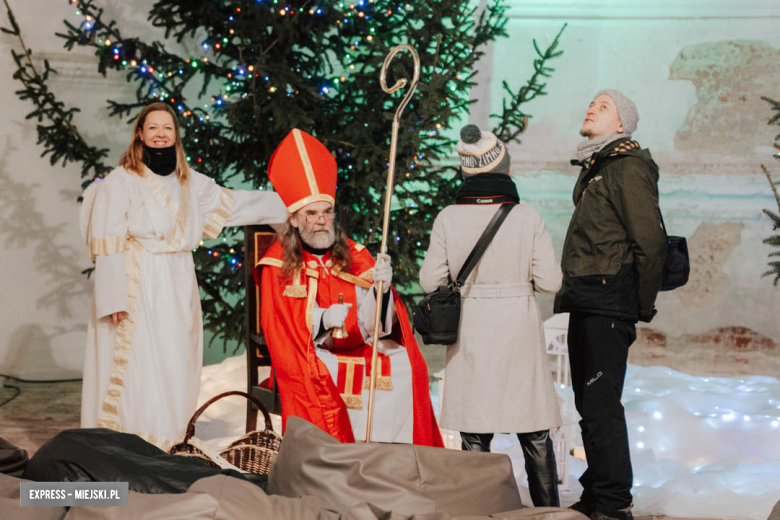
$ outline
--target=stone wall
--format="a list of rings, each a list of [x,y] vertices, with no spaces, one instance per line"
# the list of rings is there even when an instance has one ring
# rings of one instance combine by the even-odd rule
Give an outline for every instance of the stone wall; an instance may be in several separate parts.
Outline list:
[[[527,109],[534,115],[521,145],[511,146],[513,168],[523,200],[537,206],[545,217],[559,255],[573,207],[571,192],[577,171],[567,164],[579,140],[578,132],[587,106],[595,92],[604,88],[617,88],[635,100],[641,118],[634,137],[653,154],[661,169],[661,206],[669,233],[688,237],[692,264],[691,281],[683,288],[658,296],[658,315],[650,325],[643,325],[628,361],[645,365],[664,365],[693,374],[762,374],[780,377],[780,290],[761,274],[767,270],[769,247],[760,242],[771,233],[771,225],[760,209],[777,207],[760,166],[763,162],[780,178],[780,164],[772,160],[774,138],[780,127],[766,124],[772,113],[761,95],[780,99],[780,5],[769,1],[742,3],[720,1],[632,2],[616,6],[613,2],[519,1],[514,2],[508,27],[512,39],[498,43],[493,51],[490,109],[495,113],[501,107],[500,79],[518,88],[530,73],[531,39],[536,38],[541,46],[550,41],[564,21],[569,23],[561,43],[564,55],[551,64],[557,69],[549,83],[549,96],[534,101]],[[545,317],[551,312],[551,300],[545,299]]]

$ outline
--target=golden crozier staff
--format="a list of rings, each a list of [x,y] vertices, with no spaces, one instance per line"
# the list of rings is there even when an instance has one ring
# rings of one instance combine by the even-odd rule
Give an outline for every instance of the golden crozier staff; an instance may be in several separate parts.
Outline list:
[[[407,78],[399,79],[392,87],[388,88],[386,82],[386,75],[389,64],[394,56],[402,50],[408,50],[412,55],[414,62],[414,74],[409,89],[396,111],[392,126],[392,132],[384,210],[380,254],[385,255],[387,251],[387,243],[391,202],[393,191],[395,162],[400,116],[414,93],[420,74],[420,62],[418,54],[413,46],[406,44],[397,45],[386,57],[380,73],[380,83],[383,90],[387,93],[392,93],[408,84]],[[367,416],[366,442],[370,442],[373,423],[373,407],[377,373],[378,343],[382,310],[382,306],[377,301],[373,333],[373,344]],[[377,281],[376,292],[378,296],[383,294],[384,281]]]

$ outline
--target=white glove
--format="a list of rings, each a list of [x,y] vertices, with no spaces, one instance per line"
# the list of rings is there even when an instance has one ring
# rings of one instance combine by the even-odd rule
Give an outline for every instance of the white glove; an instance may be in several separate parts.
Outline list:
[[[349,310],[352,305],[350,302],[346,304],[336,304],[332,305],[323,313],[322,318],[323,325],[327,331],[327,329],[334,329],[332,328],[343,326],[349,313]]]
[[[378,254],[376,264],[374,268],[373,278],[375,286],[379,281],[383,282],[383,293],[387,293],[391,287],[393,270],[391,264],[391,257],[386,254]]]

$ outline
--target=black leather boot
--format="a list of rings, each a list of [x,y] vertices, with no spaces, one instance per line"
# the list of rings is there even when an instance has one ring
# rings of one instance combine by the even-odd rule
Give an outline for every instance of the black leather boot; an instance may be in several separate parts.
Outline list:
[[[568,508],[579,512],[588,517],[591,517],[596,511],[596,507],[595,503],[586,502],[581,500],[571,505]]]
[[[633,516],[630,508],[626,509],[620,510],[607,514],[596,511],[591,517],[592,520],[633,520]]]
[[[548,430],[543,431],[517,434],[524,453],[525,465],[529,483],[529,490],[535,507],[560,507],[558,491],[558,482],[557,469],[552,441]]]
[[[460,434],[462,442],[462,450],[465,451],[490,452],[490,444],[495,434],[489,433],[475,433],[461,432]]]

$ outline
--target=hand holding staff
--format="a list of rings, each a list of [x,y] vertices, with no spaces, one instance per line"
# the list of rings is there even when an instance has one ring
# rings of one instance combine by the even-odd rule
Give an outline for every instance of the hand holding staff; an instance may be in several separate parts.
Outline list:
[[[380,75],[380,83],[383,90],[387,93],[391,93],[407,85],[408,81],[405,77],[397,81],[392,87],[388,88],[386,82],[386,75],[389,64],[394,56],[402,50],[408,50],[412,55],[414,62],[414,75],[409,88],[405,96],[396,111],[393,121],[388,173],[382,231],[382,238],[380,254],[385,255],[387,251],[387,243],[392,194],[393,194],[394,174],[399,124],[401,114],[413,95],[420,76],[420,62],[418,54],[412,45],[402,44],[395,47],[385,58]],[[373,423],[373,402],[377,376],[376,371],[378,352],[378,342],[382,317],[382,306],[379,302],[383,293],[383,282],[379,281],[376,285],[377,293],[377,300],[373,334],[373,344],[367,416],[366,442],[370,442]]]

